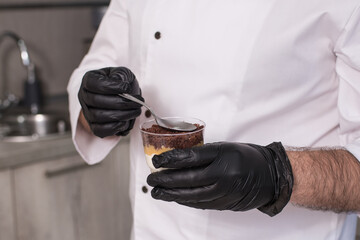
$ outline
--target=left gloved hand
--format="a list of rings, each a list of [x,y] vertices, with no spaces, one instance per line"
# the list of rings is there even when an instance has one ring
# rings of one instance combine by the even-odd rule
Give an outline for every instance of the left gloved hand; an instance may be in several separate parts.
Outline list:
[[[271,216],[278,214],[285,206],[290,199],[293,183],[293,177],[290,163],[281,143],[273,143],[267,146],[261,146],[252,144],[230,143],[223,142],[210,144],[183,150],[173,150],[153,157],[153,163],[155,167],[172,168],[150,174],[147,180],[148,184],[154,187],[152,194],[153,198],[168,201],[173,201],[186,206],[202,209],[208,209],[244,211],[256,208]]]
[[[83,114],[92,132],[97,136],[102,138],[115,135],[120,136],[126,136],[134,126],[135,120],[141,113],[141,105],[118,96],[119,93],[128,93],[141,100],[144,101],[141,95],[141,90],[138,82],[133,72],[129,69],[125,67],[107,67],[105,68],[89,71],[84,75],[82,81],[78,94],[79,103],[81,104]]]

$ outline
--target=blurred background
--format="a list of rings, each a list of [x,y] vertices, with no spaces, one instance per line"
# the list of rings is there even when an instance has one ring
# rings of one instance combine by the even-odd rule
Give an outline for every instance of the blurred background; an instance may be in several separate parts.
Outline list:
[[[90,166],[86,165],[76,151],[71,140],[68,112],[68,105],[66,89],[71,74],[87,52],[103,15],[106,10],[110,0],[0,0],[0,240],[108,240],[129,239],[132,219],[128,194],[128,139],[124,138],[102,163]]]
[[[6,30],[13,31],[24,39],[27,45],[31,58],[36,65],[39,79],[42,81],[45,96],[49,97],[65,95],[67,82],[72,72],[87,51],[102,15],[106,9],[109,0],[63,0],[59,1],[53,0],[2,0],[0,3],[0,33]],[[16,45],[11,39],[4,38],[0,44],[0,64],[1,92],[3,92],[5,79],[8,83],[8,87],[11,92],[20,97],[22,96],[22,82],[26,77],[26,69],[21,66],[19,52]]]

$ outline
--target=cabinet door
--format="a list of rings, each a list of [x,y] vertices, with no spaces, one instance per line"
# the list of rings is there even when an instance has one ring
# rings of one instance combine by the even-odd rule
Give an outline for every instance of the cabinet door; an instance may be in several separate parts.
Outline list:
[[[9,240],[15,240],[15,229],[14,206],[12,190],[12,174],[11,170],[4,170],[0,172],[0,239]]]
[[[110,240],[129,239],[132,219],[128,194],[129,169],[128,152],[128,142],[126,141],[117,146],[107,158],[97,165],[86,166],[80,156],[76,155],[56,160],[38,163],[14,170],[18,240],[97,240],[101,239]]]

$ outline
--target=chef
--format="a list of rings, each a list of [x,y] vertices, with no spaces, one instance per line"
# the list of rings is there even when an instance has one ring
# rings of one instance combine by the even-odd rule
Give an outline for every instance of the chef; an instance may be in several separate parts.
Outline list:
[[[112,0],[89,51],[71,77],[68,88],[73,140],[80,155],[91,165],[102,161],[123,136],[130,135],[130,196],[134,218],[132,238],[136,240],[183,239],[209,240],[246,239],[354,239],[357,215],[360,208],[360,124],[360,4],[357,0],[323,0],[315,1],[273,0],[238,1],[224,0],[173,1],[161,0]],[[145,162],[139,127],[150,116],[137,105],[116,95],[123,91],[144,100],[162,116],[196,117],[206,122],[205,146],[165,153],[154,157],[153,162],[156,167],[170,167],[175,169],[151,174]],[[142,192],[144,186],[152,189],[151,194]]]

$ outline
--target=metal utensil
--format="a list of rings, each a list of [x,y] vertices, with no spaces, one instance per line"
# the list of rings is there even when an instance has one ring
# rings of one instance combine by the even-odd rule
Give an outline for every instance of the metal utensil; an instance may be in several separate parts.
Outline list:
[[[120,96],[127,99],[137,103],[143,106],[149,110],[155,119],[156,123],[160,126],[167,129],[178,131],[192,131],[196,130],[196,126],[194,124],[183,121],[181,121],[174,119],[165,119],[160,117],[156,114],[154,112],[149,106],[142,101],[128,94],[124,93],[122,94],[117,94]]]

